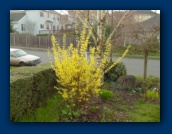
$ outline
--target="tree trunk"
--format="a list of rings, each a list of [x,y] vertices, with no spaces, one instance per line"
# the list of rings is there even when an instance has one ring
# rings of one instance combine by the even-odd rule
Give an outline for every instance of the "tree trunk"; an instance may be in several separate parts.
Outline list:
[[[148,56],[148,52],[146,50],[144,53],[144,76],[143,74],[144,80],[146,80],[147,74],[147,68]]]

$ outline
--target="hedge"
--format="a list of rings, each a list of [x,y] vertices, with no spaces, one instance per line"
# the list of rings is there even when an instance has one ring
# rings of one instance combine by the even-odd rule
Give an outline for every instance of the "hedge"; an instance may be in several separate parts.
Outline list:
[[[54,89],[55,84],[57,86],[60,84],[56,83],[56,77],[54,72],[51,68],[50,65],[38,65],[40,66],[26,67],[21,67],[15,68],[10,70],[10,120],[13,121],[17,121],[21,115],[22,115],[33,110],[34,108],[39,107],[43,104],[48,97],[52,96],[55,91],[56,93],[56,89]]]

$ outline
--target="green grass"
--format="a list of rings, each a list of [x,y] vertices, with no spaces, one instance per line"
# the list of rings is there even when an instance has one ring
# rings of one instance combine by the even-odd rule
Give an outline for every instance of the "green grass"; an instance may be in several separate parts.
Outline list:
[[[134,107],[134,111],[130,112],[129,111],[128,117],[134,122],[160,122],[160,105],[156,104],[152,104],[147,102],[148,103],[141,102],[143,101],[138,101]]]
[[[100,120],[96,120],[99,122],[110,122],[114,120],[111,120],[115,117],[117,122],[123,121],[121,122],[126,121],[128,120],[134,122],[160,122],[160,105],[158,104],[154,104],[150,102],[145,102],[145,98],[142,98],[137,101],[134,105],[124,104],[119,103],[114,106],[108,107],[109,106],[104,106],[103,110],[100,114],[99,112]],[[35,111],[28,114],[23,115],[19,120],[18,122],[64,122],[68,121],[67,122],[71,120],[71,115],[68,114],[68,111],[62,98],[60,94],[55,94],[54,96],[48,99],[47,100],[45,105],[39,108],[35,109]],[[97,115],[97,108],[92,106],[90,109],[93,114],[94,112],[96,117]],[[75,114],[76,119],[81,116],[80,115],[78,111],[74,111],[70,114]],[[121,113],[125,113],[120,116],[118,115],[120,114],[121,115]],[[75,119],[73,118],[72,118],[73,122]]]
[[[126,57],[131,58],[138,58],[143,59],[144,57],[144,55],[130,54],[126,54],[125,58]],[[148,58],[151,59],[159,60],[160,58],[160,56],[158,55],[149,55]],[[118,57],[122,55],[122,53],[115,53],[112,55],[117,56],[118,56]],[[124,52],[124,51],[123,50],[123,52]]]
[[[19,119],[19,122],[57,122],[59,119],[59,115],[61,108],[64,108],[59,105],[64,106],[60,104],[62,104],[61,97],[59,94],[55,94],[55,95],[47,100],[46,105],[40,108],[38,108],[33,112],[26,114]]]
[[[10,66],[10,69],[12,69],[16,68],[16,66]]]
[[[131,50],[130,48],[129,50],[125,57],[132,58],[144,58],[144,57],[143,53],[133,50],[133,48],[135,48],[133,45]],[[116,56],[121,56],[124,52],[126,48],[124,47],[118,47],[120,48],[116,48],[114,51],[113,49],[113,55]],[[155,59],[159,60],[160,58],[160,51],[156,52],[150,52],[148,58],[151,59]]]
[[[34,74],[46,69],[51,69],[51,67],[50,63],[46,64],[42,64],[35,66],[30,66],[18,67],[10,66],[10,83],[11,83],[17,80],[17,79],[21,79],[25,77],[25,78],[28,77],[26,78],[33,76],[33,74]]]

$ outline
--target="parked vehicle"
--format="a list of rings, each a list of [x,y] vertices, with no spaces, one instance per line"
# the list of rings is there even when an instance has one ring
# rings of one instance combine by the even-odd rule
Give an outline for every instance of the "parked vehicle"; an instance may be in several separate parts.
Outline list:
[[[23,50],[22,49],[10,48],[10,65],[13,66],[33,66],[39,64],[41,62],[41,58],[37,56],[28,54]]]

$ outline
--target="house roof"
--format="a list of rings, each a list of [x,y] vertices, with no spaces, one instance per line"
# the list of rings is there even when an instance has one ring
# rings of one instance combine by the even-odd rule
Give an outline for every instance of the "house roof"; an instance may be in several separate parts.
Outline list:
[[[56,10],[42,10],[48,12],[49,12],[60,15],[60,13],[55,11]]]
[[[54,23],[52,21],[48,20],[47,19],[46,23]]]
[[[149,14],[152,15],[150,14],[154,15],[158,14],[150,10],[135,10],[137,14]]]
[[[26,13],[21,13],[23,12],[19,13],[10,13],[10,21],[18,21],[26,15]]]
[[[151,28],[157,26],[161,27],[160,26],[160,16],[161,15],[157,14],[156,15],[149,19],[142,22],[141,23],[142,26],[146,28]]]

